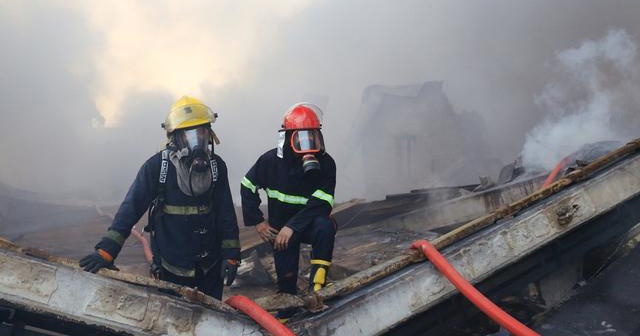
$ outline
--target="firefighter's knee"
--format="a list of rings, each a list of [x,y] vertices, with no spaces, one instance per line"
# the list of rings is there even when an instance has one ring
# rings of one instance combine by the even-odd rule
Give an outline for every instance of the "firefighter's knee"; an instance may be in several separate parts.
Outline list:
[[[329,218],[322,217],[318,217],[315,221],[316,229],[316,234],[323,237],[331,239],[335,236],[336,232],[335,226],[333,224],[329,219]]]

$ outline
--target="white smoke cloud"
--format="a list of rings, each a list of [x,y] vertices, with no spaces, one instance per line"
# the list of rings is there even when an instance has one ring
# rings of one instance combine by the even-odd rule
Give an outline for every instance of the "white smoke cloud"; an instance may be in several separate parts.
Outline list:
[[[564,157],[575,151],[584,144],[607,140],[615,140],[624,141],[637,134],[639,124],[637,91],[640,87],[640,61],[637,56],[637,46],[632,36],[623,30],[612,30],[603,39],[584,41],[579,47],[562,51],[557,54],[554,61],[555,74],[553,80],[546,85],[541,95],[535,100],[550,116],[537,126],[527,135],[522,154],[524,164],[550,169]]]
[[[231,83],[248,79],[247,64],[257,57],[263,57],[283,21],[306,7],[308,3],[299,1],[280,1],[274,2],[254,1],[244,2],[240,5],[230,1],[194,1],[164,0],[151,2],[141,1],[87,1],[69,2],[68,6],[81,12],[87,19],[89,28],[103,39],[102,47],[94,51],[93,66],[96,80],[93,86],[93,99],[104,120],[104,125],[108,127],[118,126],[122,119],[123,104],[132,91],[144,92],[164,91],[176,97],[186,94],[202,97],[205,89],[219,89]]]
[[[240,180],[259,155],[274,145],[282,114],[292,103],[309,98],[325,108],[324,131],[328,150],[338,163],[337,201],[364,196],[353,183],[362,171],[345,169],[355,148],[345,141],[363,116],[359,114],[363,89],[371,85],[403,85],[441,80],[455,111],[474,110],[486,121],[487,141],[494,156],[505,162],[521,152],[525,133],[542,119],[532,98],[552,76],[552,68],[542,66],[554,51],[565,49],[581,40],[601,37],[613,24],[639,36],[638,0],[567,0],[559,4],[545,0],[517,1],[502,0],[470,1],[409,0],[400,2],[385,0],[318,1],[148,0],[115,1],[53,0],[0,0],[0,111],[4,128],[0,136],[0,181],[28,190],[120,201],[140,165],[158,149],[164,135],[160,125],[173,101],[183,94],[196,95],[221,115],[214,127],[223,142],[217,149],[228,165],[232,190],[237,193]],[[635,119],[638,103],[629,92],[638,92],[638,87],[618,85],[617,93],[625,98],[614,102],[628,112],[613,123]],[[468,155],[444,142],[441,149],[460,155]]]

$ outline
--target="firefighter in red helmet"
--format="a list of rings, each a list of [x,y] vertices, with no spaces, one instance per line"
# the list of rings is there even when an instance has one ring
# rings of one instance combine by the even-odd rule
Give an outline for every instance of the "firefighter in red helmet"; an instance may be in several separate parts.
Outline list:
[[[336,230],[335,224],[329,217],[333,206],[336,177],[336,168],[334,160],[325,150],[321,127],[322,112],[315,104],[299,103],[294,105],[285,113],[277,148],[268,151],[262,155],[246,174],[241,183],[241,192],[244,223],[248,226],[254,226],[262,239],[272,244],[279,292],[293,294],[297,292],[297,283],[300,242],[312,244],[311,259],[311,269],[309,281],[310,290],[316,291],[325,286],[327,271],[331,264]],[[268,198],[268,215],[266,219],[259,208],[261,200],[257,189],[264,189]],[[280,312],[279,317],[287,317],[292,312]]]

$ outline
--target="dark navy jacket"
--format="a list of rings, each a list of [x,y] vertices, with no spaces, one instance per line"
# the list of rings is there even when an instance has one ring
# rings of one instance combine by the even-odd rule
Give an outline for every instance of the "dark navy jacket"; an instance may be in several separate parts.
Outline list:
[[[244,222],[245,226],[254,226],[264,220],[263,214],[259,208],[261,201],[257,189],[265,189],[268,199],[268,223],[275,228],[279,229],[286,225],[297,232],[301,232],[318,216],[329,216],[333,206],[336,177],[336,164],[329,154],[323,153],[316,155],[321,167],[320,173],[312,176],[305,176],[300,159],[291,152],[285,152],[284,158],[277,157],[277,149],[272,149],[261,156],[244,177],[241,184],[241,193]]]
[[[155,258],[161,257],[163,266],[167,263],[172,267],[187,270],[193,270],[198,266],[206,269],[222,258],[240,260],[239,235],[236,216],[228,181],[226,165],[220,156],[214,155],[218,169],[218,180],[211,191],[197,197],[190,197],[181,192],[177,183],[176,169],[172,163],[168,160],[168,171],[164,192],[166,205],[177,206],[208,206],[211,210],[204,214],[181,215],[163,213],[160,222],[154,224],[152,242]],[[149,208],[153,200],[159,195],[159,178],[162,156],[160,151],[146,161],[140,169],[105,236],[95,247],[106,251],[115,258],[120,251],[125,239],[129,236],[131,229]]]

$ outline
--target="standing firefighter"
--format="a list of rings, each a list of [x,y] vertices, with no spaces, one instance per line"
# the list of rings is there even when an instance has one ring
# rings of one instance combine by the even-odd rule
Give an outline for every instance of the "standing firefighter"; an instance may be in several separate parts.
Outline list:
[[[219,142],[211,127],[218,115],[196,98],[184,96],[174,104],[162,126],[167,132],[168,143],[165,149],[149,158],[140,169],[106,234],[95,247],[96,251],[80,260],[80,265],[85,271],[95,272],[104,267],[110,268],[134,226],[145,212],[149,209],[149,223],[145,230],[150,232],[153,253],[152,276],[178,284],[197,288],[206,294],[221,300],[224,276],[228,277],[225,284],[230,285],[235,277],[240,257],[239,235],[236,216],[228,183],[227,168],[222,158],[214,153],[213,146]]]
[[[310,289],[317,291],[325,285],[327,270],[331,264],[336,228],[329,216],[333,206],[336,177],[336,168],[334,160],[325,151],[320,122],[321,112],[316,105],[305,103],[294,104],[285,114],[278,146],[262,155],[244,177],[241,184],[241,191],[244,222],[246,226],[255,226],[262,239],[272,243],[279,292],[296,295],[300,242],[312,244],[311,260]],[[265,189],[268,199],[268,219],[264,218],[259,208],[261,201],[257,189]],[[279,317],[286,317],[286,311]]]

